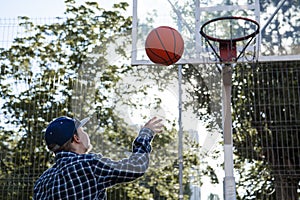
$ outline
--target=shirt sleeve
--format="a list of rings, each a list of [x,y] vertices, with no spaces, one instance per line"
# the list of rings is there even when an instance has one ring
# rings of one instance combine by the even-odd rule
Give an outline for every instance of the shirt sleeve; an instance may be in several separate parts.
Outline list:
[[[150,129],[146,128],[142,128],[138,135],[135,139],[132,146],[132,151],[131,155],[127,158],[117,161],[112,160],[108,158],[100,158],[97,163],[95,170],[95,174],[98,175],[98,184],[102,185],[102,187],[106,188],[118,183],[127,182],[134,180],[142,176],[146,171],[149,165],[149,155],[152,149],[151,146],[151,142],[155,133]]]

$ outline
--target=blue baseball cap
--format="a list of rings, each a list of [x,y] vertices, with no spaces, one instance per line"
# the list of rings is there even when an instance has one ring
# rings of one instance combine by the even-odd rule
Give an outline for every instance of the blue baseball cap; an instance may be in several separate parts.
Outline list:
[[[63,116],[58,118],[57,118],[50,123],[47,128],[45,134],[45,139],[46,143],[50,150],[55,151],[57,150],[69,140],[72,138],[75,133],[75,131],[79,128],[83,126],[88,122],[90,118],[88,117],[82,120],[74,119],[69,117]]]

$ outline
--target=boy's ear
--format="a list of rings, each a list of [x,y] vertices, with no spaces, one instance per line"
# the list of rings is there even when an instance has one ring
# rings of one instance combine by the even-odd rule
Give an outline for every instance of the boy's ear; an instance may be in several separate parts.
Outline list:
[[[78,135],[74,134],[73,137],[73,142],[78,143],[80,142],[80,139]]]

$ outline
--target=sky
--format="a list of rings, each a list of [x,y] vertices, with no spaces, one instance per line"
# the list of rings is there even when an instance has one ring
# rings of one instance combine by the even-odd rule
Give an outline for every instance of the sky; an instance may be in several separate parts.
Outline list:
[[[0,17],[3,18],[14,18],[19,16],[40,17],[58,16],[63,14],[64,10],[64,1],[62,0],[9,0],[11,1],[4,0],[0,0],[1,4],[0,11]]]
[[[0,9],[0,18],[14,18],[20,16],[26,16],[34,18],[35,17],[55,17],[63,15],[65,8],[64,0],[8,0],[0,0],[1,4]],[[120,2],[120,0],[106,0],[100,1],[98,0],[99,4],[103,7],[111,7],[112,4]],[[77,2],[84,2],[84,0],[77,0]],[[133,0],[127,0],[130,5],[132,1]]]

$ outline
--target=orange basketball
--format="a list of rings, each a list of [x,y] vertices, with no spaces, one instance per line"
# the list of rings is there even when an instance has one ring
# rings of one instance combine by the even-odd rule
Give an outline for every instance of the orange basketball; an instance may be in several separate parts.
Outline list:
[[[161,26],[152,30],[148,35],[146,39],[145,46],[146,53],[150,60],[155,63],[157,64],[166,65],[166,66],[171,65],[177,62],[181,57],[183,53],[184,49],[184,42],[181,35],[180,34],[177,30],[171,27],[165,26]]]

